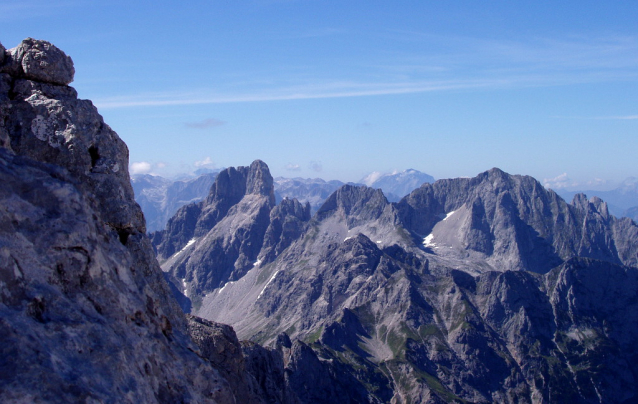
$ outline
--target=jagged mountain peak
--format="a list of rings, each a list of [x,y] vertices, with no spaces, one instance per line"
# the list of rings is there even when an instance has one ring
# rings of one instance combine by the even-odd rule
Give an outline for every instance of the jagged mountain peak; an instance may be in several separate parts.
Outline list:
[[[208,196],[203,204],[208,205],[224,200],[231,203],[236,202],[246,195],[259,195],[268,197],[270,202],[274,207],[275,203],[273,179],[270,173],[268,166],[261,160],[256,160],[249,166],[229,167],[218,174]]]
[[[596,196],[589,199],[587,197],[584,193],[579,193],[574,196],[571,205],[575,207],[584,213],[596,213],[600,215],[605,218],[609,218],[610,216],[609,209],[607,203],[600,198]]]

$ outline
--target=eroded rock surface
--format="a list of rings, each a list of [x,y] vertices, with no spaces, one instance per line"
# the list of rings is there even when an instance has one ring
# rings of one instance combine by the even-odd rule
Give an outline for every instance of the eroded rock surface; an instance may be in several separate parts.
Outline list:
[[[177,402],[234,403],[235,399],[228,383],[210,364],[198,356],[188,333],[184,316],[172,297],[146,236],[143,215],[134,200],[128,173],[128,150],[117,134],[106,125],[91,102],[78,99],[74,89],[65,85],[73,80],[73,66],[70,58],[50,43],[29,38],[3,55],[0,73],[0,308],[0,400],[4,403],[41,402],[170,403]]]

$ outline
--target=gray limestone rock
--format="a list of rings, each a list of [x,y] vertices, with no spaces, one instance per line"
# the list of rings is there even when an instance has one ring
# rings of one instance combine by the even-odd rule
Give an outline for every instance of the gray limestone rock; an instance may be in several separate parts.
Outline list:
[[[68,85],[73,81],[75,70],[71,58],[62,51],[50,43],[46,41],[27,38],[19,45],[9,51],[11,59],[7,66],[8,72],[14,76],[45,83],[60,85]]]
[[[242,347],[234,331],[230,326],[209,321],[191,315],[187,316],[189,332],[195,343],[200,349],[200,355],[204,358],[208,359],[228,382],[234,394],[237,403],[254,404],[267,403],[263,399],[263,395],[254,377],[246,368]]]
[[[262,263],[267,263],[271,262],[279,255],[295,240],[301,235],[310,219],[310,203],[303,205],[295,199],[286,199],[281,200],[281,203],[271,210],[270,215],[270,222],[265,234],[261,253]]]
[[[128,155],[126,146],[105,123],[89,101],[78,100],[74,89],[61,85],[72,79],[72,66],[64,54],[43,41],[27,40],[11,53],[27,71],[2,73],[0,104],[0,139],[3,143],[0,152],[0,399],[3,403],[44,402],[166,403],[173,402],[235,403],[233,392],[218,371],[198,355],[188,333],[184,316],[171,295],[147,238],[142,212],[134,201],[128,174]]]

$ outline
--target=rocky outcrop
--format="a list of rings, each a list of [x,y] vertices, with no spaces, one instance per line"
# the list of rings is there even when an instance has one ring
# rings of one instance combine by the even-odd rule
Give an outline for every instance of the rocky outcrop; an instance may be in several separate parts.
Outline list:
[[[14,48],[10,49],[8,55],[4,54],[5,48],[0,49],[3,53],[3,57],[6,59],[0,68],[0,73],[6,73],[15,78],[19,78],[57,85],[69,85],[73,80],[75,72],[72,60],[62,51],[47,41],[37,40],[30,38],[26,38],[21,44]]]
[[[200,350],[200,355],[211,362],[214,366],[228,382],[231,389],[235,394],[236,403],[255,404],[270,402],[263,400],[264,394],[260,389],[254,376],[246,369],[245,360],[241,345],[234,331],[230,326],[209,321],[191,315],[187,316],[189,333]],[[283,366],[276,362],[273,366],[283,372]],[[284,389],[283,385],[278,388]]]
[[[217,370],[197,355],[187,330],[185,319],[167,287],[147,237],[142,213],[134,201],[128,173],[128,152],[124,143],[104,122],[90,101],[78,99],[74,89],[65,85],[73,80],[73,66],[70,58],[48,42],[29,39],[4,54],[0,77],[0,140],[0,285],[0,401],[5,403],[32,402],[112,402],[135,403],[177,402],[234,403],[233,391]]]

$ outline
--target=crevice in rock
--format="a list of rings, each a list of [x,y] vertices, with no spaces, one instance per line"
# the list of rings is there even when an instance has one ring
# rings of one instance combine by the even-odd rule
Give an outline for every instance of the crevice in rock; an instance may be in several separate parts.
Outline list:
[[[129,229],[117,229],[117,231],[121,244],[126,246],[129,237],[131,233]]]
[[[39,297],[35,297],[28,305],[26,311],[28,315],[37,321],[41,323],[46,322],[43,315],[45,310],[45,303],[44,299]]]
[[[99,160],[100,156],[98,152],[98,148],[96,146],[92,146],[90,147],[89,147],[88,151],[91,157],[91,166],[93,169],[96,165],[98,160]]]

